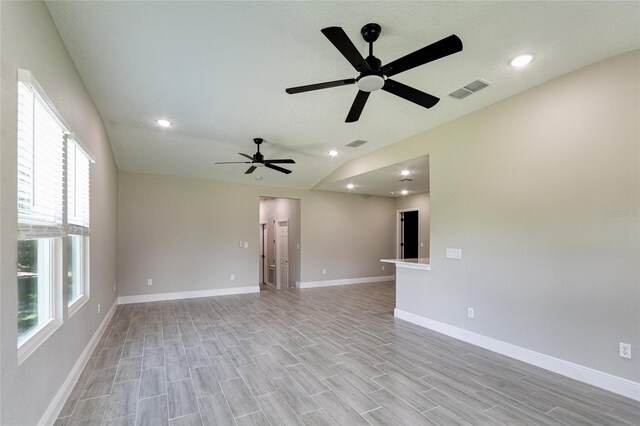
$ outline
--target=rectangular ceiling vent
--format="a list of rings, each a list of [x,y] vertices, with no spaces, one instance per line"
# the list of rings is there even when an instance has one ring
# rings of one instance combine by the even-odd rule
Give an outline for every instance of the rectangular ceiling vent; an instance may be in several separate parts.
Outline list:
[[[348,147],[355,148],[359,147],[367,142],[363,140],[359,140],[357,139],[345,145]]]
[[[462,99],[487,87],[491,84],[487,82],[482,80],[477,80],[449,94],[452,97],[458,99]]]

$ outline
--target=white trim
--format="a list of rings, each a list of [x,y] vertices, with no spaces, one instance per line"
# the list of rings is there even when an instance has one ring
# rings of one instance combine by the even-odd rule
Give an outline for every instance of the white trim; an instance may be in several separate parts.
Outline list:
[[[625,379],[617,376],[524,348],[489,337],[398,309],[394,309],[395,317],[446,335],[527,363],[609,391],[635,400],[640,401],[640,383]]]
[[[84,306],[89,299],[89,297],[85,295],[82,295],[77,299],[70,305],[68,307],[68,313],[67,317],[70,318]]]
[[[17,360],[19,366],[32,354],[63,324],[62,319],[58,318],[51,318],[46,322],[32,332],[20,345],[17,349]]]
[[[102,336],[115,312],[117,307],[117,301],[115,301],[107,314],[71,370],[66,379],[38,422],[38,425],[52,425],[55,421],[79,378],[96,346]]]
[[[366,283],[373,283],[393,281],[395,278],[394,274],[387,276],[370,277],[354,278],[347,279],[325,280],[321,281],[299,282],[297,284],[298,288],[309,288],[322,287],[342,285],[346,285]]]
[[[253,293],[257,293],[261,290],[259,286],[248,286],[246,287],[239,287],[215,289],[201,290],[180,292],[160,293],[142,295],[124,296],[118,297],[118,304],[125,304],[173,300],[197,298],[217,296],[241,294]]]
[[[18,68],[17,73],[17,77],[18,81],[23,83],[30,87],[40,98],[44,101],[45,105],[55,117],[55,118],[68,134],[70,128],[62,116],[57,110],[54,105],[55,105],[50,99],[29,70]]]
[[[88,158],[90,163],[96,163],[95,157],[82,141],[79,139],[78,135],[74,132],[70,132],[70,133],[66,135],[66,141],[73,140],[83,152],[87,158]]]

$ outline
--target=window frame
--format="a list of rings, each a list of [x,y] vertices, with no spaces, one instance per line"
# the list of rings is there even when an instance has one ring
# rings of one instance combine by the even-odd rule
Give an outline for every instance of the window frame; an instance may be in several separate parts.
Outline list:
[[[67,244],[70,244],[69,237],[76,236],[82,237],[81,243],[80,262],[80,267],[81,271],[80,276],[82,293],[79,297],[72,301],[69,300],[69,295],[67,292],[67,301],[68,317],[70,318],[84,306],[84,304],[90,300],[90,239],[89,235],[85,235],[69,234],[67,237]],[[69,263],[68,261],[65,270],[68,272]]]
[[[91,179],[91,164],[95,162],[94,158],[77,136],[72,132],[65,137],[65,157],[66,161],[65,174],[65,195],[64,199],[65,219],[65,224],[67,227],[67,244],[70,244],[70,237],[75,236],[79,236],[82,238],[81,249],[79,256],[80,265],[81,295],[76,299],[71,301],[68,292],[67,297],[68,318],[71,318],[90,298],[90,221],[91,187],[90,183]],[[77,162],[80,155],[83,161],[87,160],[86,193],[87,197],[86,201],[87,215],[85,222],[81,225],[78,223],[70,223],[69,209],[72,207],[75,209],[79,200],[77,193],[78,172],[79,170]],[[74,150],[73,159],[75,163],[73,166],[73,174],[74,182],[70,184],[69,175],[70,167],[69,163],[70,151],[72,146]],[[74,192],[74,207],[69,204],[69,193],[72,188]],[[69,262],[67,262],[67,269],[69,266]],[[74,219],[78,219],[77,215]]]
[[[49,260],[48,273],[50,281],[49,291],[51,292],[49,303],[51,304],[50,308],[51,314],[50,318],[32,330],[20,339],[17,339],[17,355],[18,365],[22,364],[29,356],[39,348],[63,323],[63,317],[62,288],[64,266],[62,264],[62,260],[63,238],[51,238],[49,242],[48,254]],[[40,257],[40,245],[44,239],[35,239],[38,243],[38,257]],[[41,285],[39,281],[38,288]]]
[[[27,333],[19,339],[16,332],[16,343],[18,366],[22,363],[42,345],[64,322],[64,308],[67,307],[67,319],[80,310],[90,298],[90,263],[89,236],[88,232],[83,234],[82,255],[82,281],[83,295],[70,304],[66,303],[68,298],[66,292],[67,280],[66,276],[68,264],[64,262],[69,233],[68,215],[67,148],[70,137],[83,152],[90,163],[88,172],[90,178],[90,164],[95,162],[94,157],[82,142],[69,130],[70,128],[30,71],[23,69],[17,69],[18,91],[21,83],[31,90],[39,99],[47,111],[62,126],[64,136],[62,158],[62,203],[63,217],[62,224],[63,232],[60,236],[43,235],[41,239],[36,235],[18,235],[18,241],[30,239],[39,241],[45,239],[49,239],[47,274],[50,279],[50,287],[44,291],[50,291],[48,303],[50,303],[50,318]],[[42,290],[38,281],[38,294]],[[22,223],[19,219],[18,226]]]

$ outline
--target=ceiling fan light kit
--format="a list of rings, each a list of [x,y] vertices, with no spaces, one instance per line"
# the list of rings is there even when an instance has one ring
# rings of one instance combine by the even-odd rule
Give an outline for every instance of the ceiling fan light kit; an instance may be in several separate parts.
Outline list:
[[[381,89],[425,108],[430,108],[438,103],[439,98],[393,80],[389,77],[458,52],[463,49],[462,41],[455,35],[451,35],[389,63],[383,66],[381,60],[373,55],[373,44],[378,38],[381,32],[381,26],[375,23],[370,23],[361,28],[361,36],[369,45],[369,54],[365,60],[341,27],[328,27],[321,30],[329,40],[351,64],[360,75],[356,78],[347,79],[290,88],[286,89],[286,93],[293,94],[354,84],[358,87],[358,92],[345,121],[354,122],[358,120],[367,101],[370,93]]]

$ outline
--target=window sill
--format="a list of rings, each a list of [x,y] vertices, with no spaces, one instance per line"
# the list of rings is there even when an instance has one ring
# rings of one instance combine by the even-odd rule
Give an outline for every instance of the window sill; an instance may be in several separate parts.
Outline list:
[[[17,357],[18,365],[20,365],[44,343],[62,324],[62,320],[54,318],[43,324],[30,336],[24,341],[19,344],[17,350]]]
[[[68,318],[71,318],[89,299],[90,298],[85,295],[84,295],[80,297],[70,305],[68,307]]]

